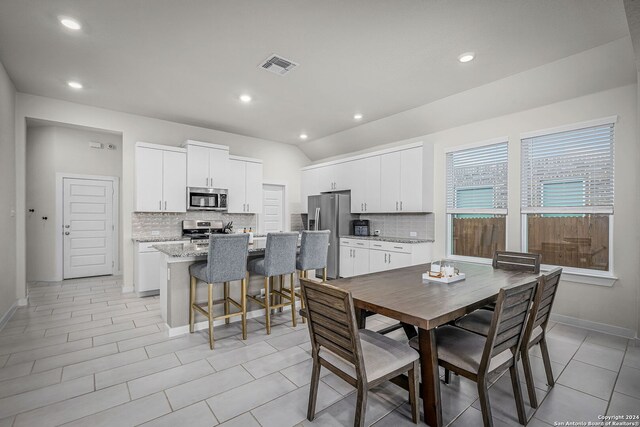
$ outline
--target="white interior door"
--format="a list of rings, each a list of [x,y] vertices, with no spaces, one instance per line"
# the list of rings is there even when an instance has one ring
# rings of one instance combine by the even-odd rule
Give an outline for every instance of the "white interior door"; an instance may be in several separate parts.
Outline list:
[[[63,275],[64,279],[113,274],[113,247],[114,241],[113,204],[114,190],[112,181],[64,178],[63,183],[63,221],[64,245],[63,254],[64,262]]]
[[[265,184],[263,187],[263,207],[262,218],[263,228],[262,226],[263,233],[278,232],[285,231],[284,202],[284,187],[282,186]]]

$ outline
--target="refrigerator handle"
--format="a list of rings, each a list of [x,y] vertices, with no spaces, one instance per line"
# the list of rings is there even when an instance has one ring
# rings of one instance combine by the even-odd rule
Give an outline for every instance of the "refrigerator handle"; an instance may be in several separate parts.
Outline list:
[[[315,215],[315,221],[314,230],[317,231],[318,231],[319,222],[320,208],[316,208]]]

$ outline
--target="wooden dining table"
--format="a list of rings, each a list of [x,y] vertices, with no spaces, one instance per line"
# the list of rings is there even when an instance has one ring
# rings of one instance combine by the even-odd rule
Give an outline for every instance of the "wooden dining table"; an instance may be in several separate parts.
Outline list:
[[[440,393],[439,374],[435,329],[495,300],[501,288],[527,283],[539,275],[518,271],[495,269],[490,265],[458,262],[450,262],[467,277],[461,281],[448,284],[423,281],[422,274],[429,270],[429,264],[425,264],[330,281],[332,285],[350,291],[352,296],[361,328],[365,326],[366,312],[372,312],[389,317],[418,328],[418,334],[421,368],[421,395],[423,402],[426,423],[433,427],[443,426]]]

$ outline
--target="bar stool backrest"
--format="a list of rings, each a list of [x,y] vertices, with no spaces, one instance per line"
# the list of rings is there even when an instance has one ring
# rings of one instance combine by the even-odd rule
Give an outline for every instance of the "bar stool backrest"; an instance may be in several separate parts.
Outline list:
[[[242,234],[222,234],[210,235],[207,265],[207,272],[210,283],[217,283],[241,280],[246,277],[249,238],[249,234],[244,233]]]
[[[289,232],[287,233],[268,233],[267,236],[264,263],[265,275],[269,277],[294,273],[296,269],[297,246],[298,232]]]
[[[302,234],[300,251],[299,264],[298,266],[300,270],[304,270],[321,269],[327,267],[328,250],[330,230],[323,230],[319,231],[303,231]]]

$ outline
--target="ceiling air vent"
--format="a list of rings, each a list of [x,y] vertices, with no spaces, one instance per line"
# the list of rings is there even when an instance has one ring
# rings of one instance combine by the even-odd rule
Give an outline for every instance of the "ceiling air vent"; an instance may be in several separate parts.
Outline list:
[[[284,58],[275,54],[272,54],[264,61],[258,66],[270,72],[283,76],[289,72],[299,64]]]

